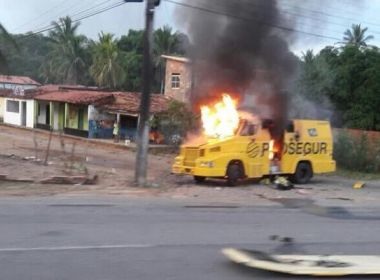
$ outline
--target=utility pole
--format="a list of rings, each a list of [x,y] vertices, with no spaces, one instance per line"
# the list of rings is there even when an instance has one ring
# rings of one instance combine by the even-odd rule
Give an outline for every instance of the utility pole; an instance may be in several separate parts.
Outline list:
[[[152,75],[152,61],[151,63],[152,55],[153,33],[153,26],[154,10],[155,6],[159,4],[159,1],[155,0],[146,0],[146,17],[144,38],[143,77],[143,87],[140,102],[140,112],[137,135],[137,151],[136,156],[135,179],[136,186],[145,186],[146,184],[148,161],[149,131],[150,129],[149,121],[150,113],[150,99]],[[129,2],[131,1],[125,0]]]

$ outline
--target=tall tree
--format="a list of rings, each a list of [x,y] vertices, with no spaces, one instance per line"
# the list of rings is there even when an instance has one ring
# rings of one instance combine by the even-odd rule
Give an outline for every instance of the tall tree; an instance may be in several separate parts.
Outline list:
[[[184,38],[183,34],[178,32],[174,32],[170,26],[165,25],[165,26],[159,29],[154,32],[154,65],[156,74],[154,86],[155,90],[163,91],[163,82],[164,70],[165,68],[161,56],[164,54],[168,55],[173,54],[180,55],[184,54],[183,44]]]
[[[0,36],[5,39],[4,41],[9,44],[11,44],[14,48],[18,49],[17,45],[15,41],[12,36],[8,33],[4,26],[0,23]],[[3,51],[2,51],[0,47],[0,73],[4,73],[8,71],[8,64],[5,56]]]
[[[315,57],[314,52],[313,54],[313,50],[310,49],[305,52],[302,52],[302,59],[305,64],[309,64],[312,63]]]
[[[44,63],[41,69],[41,74],[44,78],[46,82],[55,82],[69,84],[76,84],[81,81],[86,71],[85,50],[88,42],[86,37],[77,35],[77,30],[80,24],[78,23],[73,23],[70,17],[63,18],[60,18],[58,22],[53,22],[54,29],[48,34],[51,42],[51,50],[48,54]]]
[[[140,30],[134,30],[130,29],[127,35],[123,35],[118,42],[118,46],[122,51],[127,52],[134,52],[138,54],[143,54],[143,39],[144,31]]]
[[[352,29],[347,29],[344,33],[343,43],[346,45],[350,45],[358,47],[368,47],[367,42],[375,38],[371,35],[367,36],[366,35],[367,30],[368,32],[368,27],[362,28],[360,24],[353,24],[351,28]]]
[[[128,34],[122,36],[118,42],[118,45],[123,54],[121,63],[123,68],[126,73],[126,77],[125,82],[122,86],[123,89],[130,91],[136,91],[138,92],[142,90],[142,76],[143,54],[143,39],[144,31],[140,30],[129,30]]]
[[[49,46],[48,48],[49,41],[47,37],[42,34],[34,34],[29,33],[23,34],[12,35],[18,46],[18,49],[9,46],[9,44],[6,44],[4,38],[0,37],[0,49],[4,49],[3,53],[7,59],[7,63],[9,67],[8,73],[14,75],[22,76],[26,76],[30,77],[35,80],[39,80],[40,76],[39,70],[44,60],[46,55],[49,51]]]
[[[95,44],[93,51],[93,63],[90,69],[91,76],[92,76],[98,86],[106,87],[111,88],[119,88],[123,83],[125,79],[125,72],[120,63],[121,57],[121,53],[117,45],[117,41],[113,39],[113,35],[108,33],[103,33],[103,32],[99,34],[99,42]]]

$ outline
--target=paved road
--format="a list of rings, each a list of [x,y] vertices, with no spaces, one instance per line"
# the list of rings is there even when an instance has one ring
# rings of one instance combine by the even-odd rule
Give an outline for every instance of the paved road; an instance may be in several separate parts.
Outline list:
[[[220,253],[220,249],[227,246],[233,246],[258,249],[270,251],[286,249],[268,239],[273,234],[295,237],[296,242],[295,250],[321,254],[336,253],[377,254],[380,250],[380,213],[379,208],[361,208],[345,209],[339,208],[305,207],[302,203],[291,201],[281,204],[275,203],[271,206],[250,206],[236,207],[230,204],[201,205],[194,202],[150,199],[91,198],[52,197],[46,198],[0,198],[0,278],[9,280],[36,279],[82,279],[100,280],[129,279],[137,280],[202,279],[294,279],[285,276],[244,269],[228,262]]]

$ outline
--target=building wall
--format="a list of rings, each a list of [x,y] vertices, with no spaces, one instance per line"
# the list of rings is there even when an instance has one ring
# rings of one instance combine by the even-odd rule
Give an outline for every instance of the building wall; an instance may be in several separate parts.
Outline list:
[[[44,102],[38,101],[39,107],[39,114],[37,116],[37,123],[42,124],[47,124],[46,122],[47,120],[46,115],[47,107],[49,106],[49,102]]]
[[[5,98],[4,117],[4,123],[20,126],[18,125],[21,125],[21,105],[19,101],[14,99]],[[19,112],[8,112],[7,109],[7,102],[8,100],[17,101],[19,104]]]
[[[5,98],[5,102],[4,119],[4,123],[20,126],[22,125],[22,102],[26,102],[26,127],[34,128],[34,100],[22,100],[9,98]],[[18,112],[8,112],[7,109],[7,100],[11,100],[19,103],[19,108]]]
[[[26,126],[30,128],[34,128],[34,119],[35,111],[34,113],[35,108],[34,103],[36,101],[32,100],[27,100],[27,120],[26,118],[27,123]]]
[[[59,122],[60,118],[59,109],[59,105],[58,103],[54,103],[53,106],[53,129],[55,130],[59,130]]]
[[[24,90],[37,88],[37,86],[35,85],[28,85],[20,84],[4,83],[0,83],[0,89],[13,89],[13,90],[17,88],[22,89]]]
[[[164,94],[177,100],[183,102],[189,101],[190,94],[191,90],[191,84],[192,80],[191,73],[191,65],[186,62],[182,62],[170,59],[166,59],[166,63],[165,86],[165,90]],[[172,80],[173,74],[179,74],[180,79],[179,88],[173,87]]]
[[[71,104],[67,104],[66,126],[67,127],[73,129],[79,129],[79,110],[83,108],[83,130],[88,130],[88,106],[80,106]]]
[[[68,105],[67,119],[67,123],[66,127],[76,129],[78,129],[78,114],[77,107],[73,105],[69,104]]]
[[[2,121],[4,116],[5,106],[5,99],[6,98],[0,97],[0,121]]]

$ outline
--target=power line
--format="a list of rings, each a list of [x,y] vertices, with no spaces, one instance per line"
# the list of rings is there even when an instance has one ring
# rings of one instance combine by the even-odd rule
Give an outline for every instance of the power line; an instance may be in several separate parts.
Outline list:
[[[95,12],[85,15],[79,18],[72,21],[74,23],[91,17],[105,12],[120,6],[126,3],[125,1],[122,1],[109,6]],[[54,29],[56,27],[52,26],[51,27],[45,28],[45,29],[34,32],[31,33],[24,37],[22,38],[27,38],[35,35],[49,31]]]
[[[69,17],[73,17],[79,15],[84,14],[89,11],[92,10],[93,10],[98,7],[101,6],[106,3],[111,1],[112,0],[108,0],[104,1],[91,7],[81,11],[77,12]],[[33,29],[36,30],[31,32],[39,32],[37,31],[47,29],[53,26],[51,23],[49,24],[40,26],[40,27]],[[61,17],[65,11],[70,10],[75,6],[76,6],[78,5],[74,5],[74,6],[72,6],[68,9],[67,9],[56,15],[60,17]],[[88,12],[87,14],[89,14]]]
[[[364,24],[376,26],[379,26],[380,28],[380,24],[378,23],[371,22],[367,21],[359,20],[351,17],[347,17],[329,13],[306,8],[301,8],[286,4],[281,3],[281,5],[287,6],[292,8],[295,9],[303,10],[311,13],[318,14],[325,16],[334,18],[338,18],[351,21],[355,21],[355,22],[359,21]],[[346,12],[348,11],[342,10],[342,12]]]
[[[84,10],[76,13],[72,15],[71,16],[71,17],[75,17],[76,16],[84,13],[88,11],[103,5],[104,4],[111,1],[112,0],[108,0],[104,1],[94,6]]]
[[[46,10],[34,18],[31,19],[16,27],[15,30],[17,30],[24,26],[36,21],[36,20],[41,19],[41,17],[56,9],[62,5],[62,4],[67,2],[67,0],[62,0],[64,1],[58,2],[60,3],[56,5],[47,10]]]
[[[44,22],[48,21],[50,22],[60,15],[70,11],[75,8],[77,7],[81,7],[83,4],[83,2],[87,2],[89,0],[84,0],[86,1],[76,2],[68,7],[66,7],[62,10],[57,12],[52,15],[48,15],[48,19],[39,20],[41,21],[40,22],[32,28],[30,28],[30,30],[34,30],[43,29],[47,27],[46,23]],[[67,2],[69,2],[68,0]]]
[[[313,11],[313,10],[296,7],[289,5],[283,4],[281,1],[281,4],[279,8],[280,13],[283,14],[287,14],[315,21],[321,22],[325,24],[333,25],[343,27],[346,29],[343,31],[339,31],[334,29],[328,29],[331,31],[338,34],[343,34],[343,32],[347,29],[347,25],[340,23],[334,22],[326,19],[320,16],[315,16],[303,14],[295,11],[296,10],[304,10],[315,13],[319,13],[319,11]],[[251,6],[260,8],[265,6],[255,3],[247,2],[246,4]],[[375,34],[380,34],[380,31],[375,30],[371,29],[371,32]],[[288,9],[281,9],[281,6],[286,6],[292,9],[294,10],[292,11]],[[338,17],[340,16],[335,16],[333,17],[340,18]],[[341,18],[345,19],[344,17],[339,17]],[[331,17],[334,15],[330,15]]]
[[[314,19],[302,14],[289,11],[282,10],[278,11],[283,15],[283,14],[287,14],[307,19]],[[258,8],[265,8],[265,6],[263,5],[247,2],[246,5],[247,5]],[[344,33],[340,30],[330,29],[327,30],[340,35]],[[317,21],[320,21],[326,23],[326,20],[321,19],[323,18],[318,18]],[[265,18],[265,15],[262,11],[259,11],[261,16],[262,14]],[[302,26],[306,26],[306,22],[304,22],[303,21]],[[235,4],[231,3],[231,7],[235,6],[233,5]],[[313,26],[309,28],[311,28],[315,29],[315,26]],[[345,28],[348,26],[344,25]],[[332,24],[335,24],[331,22],[329,22]],[[221,5],[220,7],[222,7]],[[343,26],[342,24],[341,26]],[[324,30],[326,30],[325,28]]]
[[[336,40],[340,40],[339,38],[331,36],[328,36],[320,34],[304,31],[288,27],[270,23],[258,20],[242,17],[231,14],[224,12],[217,11],[205,7],[195,6],[170,0],[162,0],[176,5],[177,5],[189,8],[194,9],[213,14],[218,15],[226,16],[232,18],[244,21],[255,22],[260,24],[265,25],[281,30],[289,32],[293,32],[307,35],[320,38]]]

